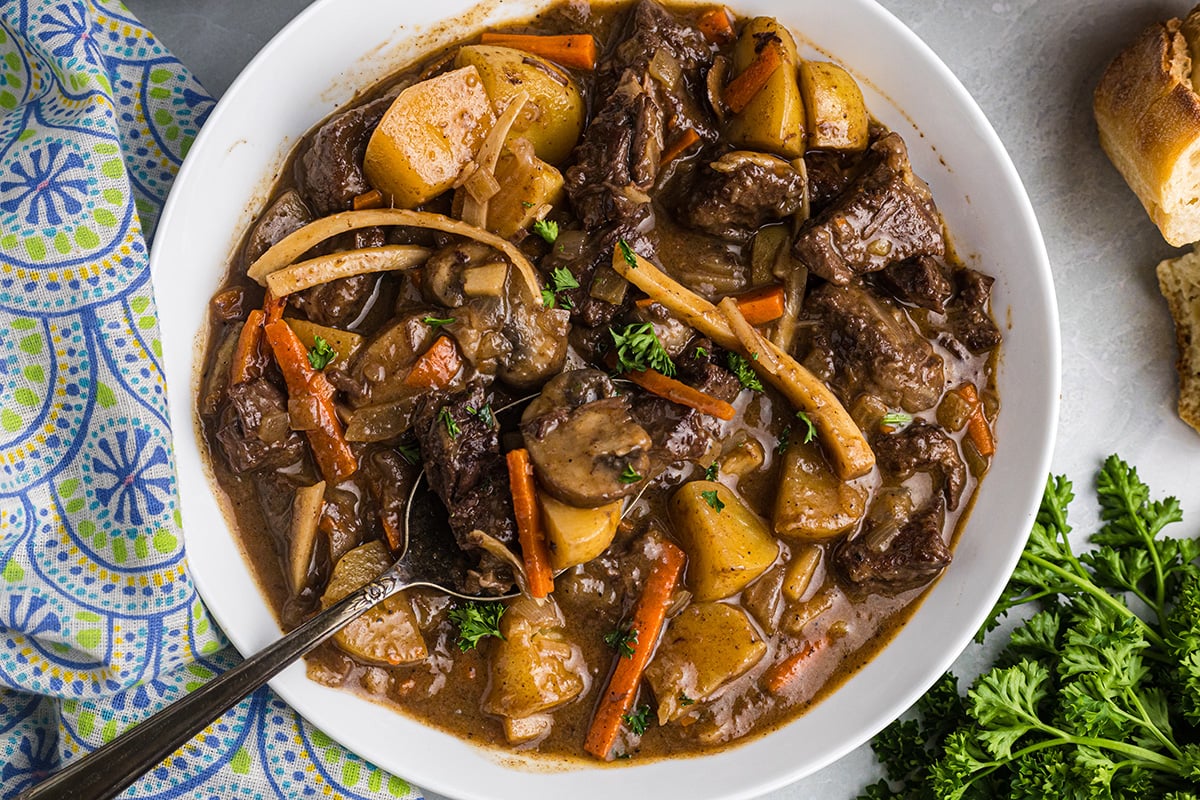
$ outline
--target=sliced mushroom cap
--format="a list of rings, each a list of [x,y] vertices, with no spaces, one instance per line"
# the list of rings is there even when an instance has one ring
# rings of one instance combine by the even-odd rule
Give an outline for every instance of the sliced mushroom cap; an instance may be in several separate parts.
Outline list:
[[[597,369],[585,368],[564,371],[547,382],[543,387],[538,397],[532,400],[523,413],[522,424],[559,409],[572,410],[588,403],[607,398],[617,397],[620,393],[608,375]]]
[[[526,388],[536,386],[561,370],[566,360],[570,327],[569,310],[536,306],[522,297],[522,290],[517,281],[511,281],[508,292],[509,314],[502,331],[503,336],[511,343],[512,349],[507,359],[497,368],[497,377],[515,388]]]
[[[463,270],[468,267],[494,262],[500,257],[494,249],[486,245],[474,242],[460,242],[443,248],[434,253],[427,261],[424,270],[422,289],[431,301],[449,308],[456,308],[463,305],[465,301]]]
[[[647,431],[634,421],[624,397],[606,397],[569,408],[560,406],[524,421],[521,428],[539,484],[546,491],[563,502],[578,507],[595,507],[635,493],[644,481],[650,466],[649,451],[653,443]]]

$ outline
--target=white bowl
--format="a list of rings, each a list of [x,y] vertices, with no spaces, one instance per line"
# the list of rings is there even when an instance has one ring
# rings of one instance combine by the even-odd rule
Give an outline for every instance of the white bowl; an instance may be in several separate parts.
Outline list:
[[[1057,312],[1045,249],[1028,198],[995,132],[960,83],[917,36],[871,0],[746,0],[732,4],[741,15],[774,14],[822,54],[849,67],[860,78],[871,112],[906,139],[916,171],[929,182],[959,252],[968,263],[996,277],[993,312],[1007,334],[997,380],[1003,405],[997,427],[998,450],[952,564],[912,619],[880,655],[823,702],[780,730],[711,756],[608,767],[583,763],[563,771],[469,744],[373,702],[308,681],[299,663],[272,680],[272,687],[307,719],[351,750],[425,788],[465,800],[496,798],[610,800],[637,786],[641,795],[697,799],[754,797],[818,770],[868,739],[911,704],[954,660],[974,634],[1013,569],[1037,509],[1052,451],[1059,397],[1059,348]],[[523,18],[547,4],[544,0],[442,0],[437,3],[319,0],[271,41],[244,71],[217,106],[192,147],[162,215],[151,258],[162,327],[188,552],[192,574],[209,609],[240,652],[254,652],[281,634],[220,512],[196,433],[195,399],[208,305],[242,232],[258,213],[292,146],[306,130],[369,84],[425,52],[497,21]]]

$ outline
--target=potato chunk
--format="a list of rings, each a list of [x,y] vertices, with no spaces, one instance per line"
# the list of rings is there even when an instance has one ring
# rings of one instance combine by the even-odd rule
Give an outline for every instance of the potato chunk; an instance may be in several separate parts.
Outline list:
[[[791,159],[803,155],[806,147],[805,109],[797,80],[798,57],[795,42],[786,28],[770,17],[757,17],[746,23],[732,53],[733,75],[739,74],[753,62],[762,46],[773,41],[780,47],[782,64],[773,72],[763,87],[742,110],[731,118],[726,130],[727,137],[737,146],[774,153]]]
[[[501,639],[492,643],[490,654],[490,680],[481,705],[485,712],[514,719],[531,717],[566,703],[578,696],[587,687],[588,675],[581,649],[565,637],[565,619],[553,599],[540,601],[524,596],[509,605],[500,622]]]
[[[519,137],[527,138],[533,144],[537,158],[554,165],[565,160],[577,142],[583,127],[584,103],[578,87],[572,79],[558,67],[539,57],[513,48],[493,45],[473,45],[460,48],[455,61],[458,67],[472,66],[476,69],[496,111],[503,111],[513,96],[522,91],[528,93],[529,100],[505,141],[510,142]]]
[[[524,137],[510,141],[510,148],[501,154],[495,169],[495,176],[501,190],[489,200],[486,227],[501,237],[508,238],[533,223],[542,205],[556,205],[562,198],[564,181],[559,171],[535,155],[532,145]]]
[[[539,504],[550,556],[551,567],[556,571],[587,562],[604,552],[612,542],[620,519],[623,502],[619,500],[605,505],[593,508],[579,508],[566,504],[543,492],[539,492]]]
[[[771,566],[779,555],[779,543],[772,537],[763,521],[732,491],[720,483],[709,481],[693,481],[683,485],[670,500],[670,513],[674,530],[688,556],[687,585],[697,600],[713,600],[725,598],[737,593]]]
[[[762,637],[743,610],[725,603],[708,602],[692,604],[670,622],[653,660],[647,668],[646,675],[658,703],[658,720],[661,725],[685,715],[692,702],[707,700],[722,687],[744,674],[756,665],[766,653],[767,647]]]
[[[370,184],[381,191],[390,204],[400,208],[414,208],[449,189],[464,167],[475,155],[495,121],[491,101],[476,69],[469,66],[427,79],[405,89],[396,97],[369,140],[364,159],[364,172]]]
[[[841,481],[828,466],[817,444],[792,442],[785,455],[780,478],[773,523],[776,535],[808,541],[826,540],[842,534],[858,523],[865,513],[865,493],[855,485]]]
[[[396,665],[424,660],[428,653],[409,599],[404,592],[385,599],[357,619],[349,623],[333,636],[334,643],[350,655],[367,663],[385,665]],[[321,601],[324,608],[329,607],[372,580],[392,565],[393,560],[382,542],[375,540],[362,545],[346,553],[337,563]]]
[[[810,148],[849,151],[864,151],[869,143],[869,117],[860,87],[851,75],[839,66],[831,63],[805,61],[799,67],[799,83],[807,117],[807,129]]]

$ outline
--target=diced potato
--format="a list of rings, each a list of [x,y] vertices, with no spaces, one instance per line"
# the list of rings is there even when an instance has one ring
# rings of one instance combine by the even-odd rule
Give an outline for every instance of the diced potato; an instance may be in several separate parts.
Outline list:
[[[484,712],[515,719],[527,718],[549,710],[572,700],[583,691],[587,668],[580,648],[565,637],[565,619],[552,598],[540,601],[524,595],[509,605],[500,622],[501,639],[491,643],[490,680],[482,702]]]
[[[683,485],[670,500],[670,513],[674,530],[688,556],[687,585],[698,601],[722,599],[737,593],[771,566],[779,555],[779,544],[770,534],[766,526],[735,493],[720,483],[709,481],[693,481]]]
[[[466,165],[475,155],[495,121],[491,100],[476,69],[468,66],[424,80],[403,90],[392,103],[369,140],[364,159],[364,172],[370,184],[381,191],[390,204],[400,208],[413,208],[448,190]]]
[[[506,740],[511,745],[528,743],[541,738],[548,734],[553,724],[553,718],[548,714],[540,714],[529,717],[519,718],[504,717],[502,724]]]
[[[312,561],[318,527],[324,504],[325,481],[321,481],[316,484],[298,489],[293,500],[289,542],[290,579],[293,593],[298,595],[307,584],[309,570]]]
[[[774,153],[789,158],[800,157],[806,150],[805,110],[797,78],[798,56],[794,40],[786,28],[770,17],[757,17],[746,23],[732,53],[733,76],[740,74],[755,58],[761,43],[773,37],[778,39],[783,62],[741,112],[732,116],[726,130],[727,136],[733,143],[742,147]]]
[[[781,621],[782,629],[792,635],[800,635],[807,626],[823,614],[833,608],[836,597],[836,590],[831,586],[824,586],[809,599],[790,606]]]
[[[309,321],[287,317],[286,321],[306,348],[311,350],[315,345],[315,338],[320,335],[336,353],[336,357],[329,362],[331,364],[349,361],[362,345],[364,340],[362,336],[356,333],[317,324]]]
[[[560,172],[548,163],[536,157],[528,140],[520,138],[510,141],[510,148],[501,155],[496,166],[495,175],[501,187],[499,192],[489,200],[486,227],[501,237],[508,238],[531,225],[543,205],[560,203],[563,192],[563,178]]]
[[[788,448],[783,462],[774,514],[774,530],[776,535],[812,541],[826,540],[844,533],[861,520],[866,510],[865,492],[857,486],[842,481],[833,473],[815,442],[804,444],[793,440]]]
[[[723,453],[719,460],[720,475],[734,475],[740,478],[761,467],[765,459],[765,452],[761,443],[753,437],[747,437],[736,444]]]
[[[467,268],[462,271],[463,289],[464,294],[470,297],[498,297],[503,295],[508,272],[508,264],[498,261],[488,264]]]
[[[838,65],[826,62],[804,61],[799,66],[799,83],[807,118],[808,146],[812,148],[848,151],[864,151],[869,144],[869,117],[860,87],[851,75]]]
[[[402,592],[385,599],[361,616],[344,627],[333,636],[334,643],[355,658],[371,664],[395,665],[425,660],[428,652],[409,598]],[[353,549],[338,560],[321,602],[326,609],[380,575],[394,562],[383,542],[374,540]]]
[[[556,571],[587,562],[604,552],[612,542],[619,523],[623,504],[620,500],[594,508],[579,508],[566,504],[539,490],[538,497],[552,568]]]
[[[510,143],[518,137],[524,137],[533,144],[537,157],[551,165],[565,161],[575,145],[583,129],[584,105],[579,88],[571,78],[558,67],[539,57],[516,49],[493,45],[472,45],[460,48],[455,62],[458,67],[473,66],[477,71],[496,111],[502,111],[514,95],[522,91],[529,93],[529,101],[513,126],[506,141]]]
[[[767,647],[762,637],[743,610],[725,603],[706,602],[692,604],[670,622],[652,661],[648,666],[645,673],[658,703],[658,722],[663,725],[687,713],[692,702],[705,701],[721,688],[753,668],[766,653]]]
[[[782,589],[783,594],[790,602],[799,602],[809,590],[821,564],[823,551],[821,547],[811,544],[803,544],[795,548],[791,559],[785,568]]]
[[[742,605],[755,619],[766,634],[773,635],[778,628],[779,619],[784,607],[782,588],[787,564],[777,564],[743,590],[740,600]]]

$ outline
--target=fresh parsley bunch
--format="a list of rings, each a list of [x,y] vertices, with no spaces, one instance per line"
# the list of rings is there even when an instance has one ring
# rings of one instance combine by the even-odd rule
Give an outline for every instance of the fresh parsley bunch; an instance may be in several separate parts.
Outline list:
[[[1164,527],[1182,518],[1177,500],[1153,501],[1134,468],[1110,455],[1097,479],[1102,526],[1091,538],[1096,550],[1076,555],[1068,539],[1067,507],[1073,499],[1072,484],[1063,477],[1049,479],[1033,531],[1012,577],[978,639],[1011,609],[1032,602],[1040,609],[1014,631],[996,666],[977,679],[964,698],[959,695],[955,678],[947,674],[915,707],[915,717],[896,721],[871,743],[889,778],[867,788],[859,800],[897,797],[909,800],[1076,799],[1200,800],[1200,565],[1200,542],[1161,536]]]

